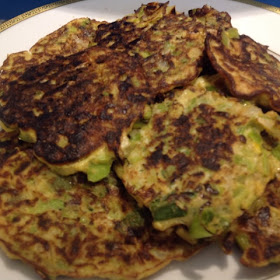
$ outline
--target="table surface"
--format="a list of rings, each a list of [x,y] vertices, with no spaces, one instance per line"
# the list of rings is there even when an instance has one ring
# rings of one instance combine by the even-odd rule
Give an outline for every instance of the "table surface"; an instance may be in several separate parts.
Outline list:
[[[12,18],[25,12],[33,9],[40,6],[51,3],[57,1],[49,0],[23,0],[25,1],[19,0],[10,0],[8,1],[2,1],[5,3],[1,3],[0,16],[0,20],[7,20]],[[280,7],[280,0],[258,0],[258,2],[262,2],[266,4],[272,5],[278,7]]]

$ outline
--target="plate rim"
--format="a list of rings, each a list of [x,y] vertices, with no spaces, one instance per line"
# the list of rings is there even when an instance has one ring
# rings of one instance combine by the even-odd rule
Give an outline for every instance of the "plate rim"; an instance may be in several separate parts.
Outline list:
[[[73,3],[82,1],[84,0],[60,0],[55,2],[54,2],[37,7],[31,10],[27,11],[4,22],[0,24],[0,33],[5,30],[27,19],[44,12],[63,6]],[[280,10],[279,8],[279,12],[280,14]]]
[[[15,25],[25,20],[37,15],[56,8],[70,4],[85,1],[83,0],[61,0],[52,3],[37,7],[10,19],[1,24],[0,25],[0,35],[2,31],[6,30]],[[265,9],[276,13],[280,15],[280,8],[252,0],[230,0],[232,1],[239,2],[244,4],[248,4],[256,7]],[[279,277],[279,276],[278,272],[276,276],[276,274],[274,275],[268,276],[268,278],[264,278],[263,280],[275,279]],[[143,2],[150,2],[154,1],[165,2],[169,0],[167,0],[143,0]],[[278,60],[280,58],[279,54],[275,53],[276,52],[270,51],[272,52],[278,56]]]
[[[49,10],[57,8],[61,6],[67,5],[73,3],[79,2],[84,0],[60,0],[55,2],[41,6],[38,7],[23,13],[6,21],[5,21],[1,24],[0,25],[0,33],[5,30],[29,18]],[[232,0],[238,2],[239,2],[261,8],[280,14],[280,8],[267,4],[253,0]],[[161,1],[163,0],[159,0],[157,1]]]

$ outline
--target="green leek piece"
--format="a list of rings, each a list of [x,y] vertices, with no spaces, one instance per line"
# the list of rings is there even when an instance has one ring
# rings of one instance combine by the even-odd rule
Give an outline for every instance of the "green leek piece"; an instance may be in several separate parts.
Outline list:
[[[88,180],[92,182],[96,182],[102,180],[100,179],[106,178],[109,174],[111,166],[111,163],[105,163],[103,164],[93,164],[91,165],[87,174]]]
[[[209,232],[201,225],[200,220],[199,218],[194,218],[194,219],[189,229],[189,233],[192,238],[197,239],[205,238],[210,237],[213,235]]]
[[[143,227],[145,223],[145,221],[144,219],[138,211],[134,211],[134,212],[128,214],[123,220],[123,222],[126,226],[134,228],[139,227]]]
[[[172,204],[167,204],[159,206],[153,205],[153,207],[151,209],[153,217],[155,221],[161,221],[184,216],[188,213],[187,212],[178,207],[175,203],[170,203]]]
[[[237,29],[235,28],[231,28],[227,30],[224,30],[222,33],[222,42],[224,46],[229,47],[230,45],[230,39],[239,39],[239,34]]]
[[[244,250],[245,250],[250,246],[250,242],[247,235],[245,234],[239,234],[236,236],[236,240],[239,246]]]
[[[279,160],[280,160],[280,144],[279,144],[272,150],[272,154]]]
[[[261,136],[257,131],[253,130],[251,130],[248,135],[252,140],[258,144],[261,144],[263,141]]]

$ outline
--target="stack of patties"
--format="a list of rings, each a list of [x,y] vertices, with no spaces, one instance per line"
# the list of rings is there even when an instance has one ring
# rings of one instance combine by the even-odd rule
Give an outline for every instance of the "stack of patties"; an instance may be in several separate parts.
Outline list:
[[[121,183],[112,171],[106,178],[96,183],[90,183],[80,174],[64,177],[59,176],[35,158],[29,145],[16,140],[13,135],[6,134],[2,130],[1,134],[0,151],[1,158],[0,167],[0,187],[1,191],[0,210],[0,245],[10,258],[20,259],[29,264],[45,279],[54,279],[61,274],[77,278],[95,276],[116,279],[139,279],[154,273],[174,259],[181,260],[186,259],[198,251],[202,245],[191,246],[179,238],[172,230],[163,232],[156,231],[151,225],[151,219],[145,209],[139,207],[124,189]]]
[[[116,279],[138,279],[151,275],[173,260],[184,260],[197,252],[209,242],[202,242],[196,246],[191,245],[180,238],[173,229],[162,232],[153,228],[151,215],[146,208],[138,206],[136,202],[127,192],[111,168],[111,164],[118,156],[118,148],[122,134],[126,135],[136,121],[145,117],[147,105],[152,104],[158,93],[174,87],[175,79],[165,82],[166,76],[162,76],[162,90],[150,88],[139,57],[121,48],[128,48],[128,42],[113,49],[105,45],[100,37],[104,28],[110,29],[111,24],[102,23],[98,32],[97,28],[101,23],[87,19],[76,19],[53,33],[43,38],[28,51],[11,54],[4,63],[1,69],[1,116],[15,115],[13,119],[1,118],[2,126],[8,133],[2,132],[1,193],[1,246],[10,257],[20,259],[33,266],[40,275],[45,278],[63,275],[77,278],[95,276]],[[176,17],[173,6],[154,3],[142,7],[134,14],[119,21],[127,27],[132,20],[130,35],[135,34],[136,38],[165,15],[171,13]],[[190,71],[185,76],[189,81],[201,70],[195,66],[201,58],[205,39],[198,34],[201,39],[198,43],[201,50],[194,61],[183,63],[190,66]],[[8,92],[21,92],[25,97],[6,99]],[[15,105],[21,107],[22,116],[10,112],[15,109]],[[119,36],[124,36],[126,30],[119,30]],[[192,21],[181,14],[181,20]],[[139,26],[136,33],[135,26]]]
[[[259,266],[278,261],[280,254],[275,248],[268,258],[264,253],[272,237],[258,223],[258,217],[276,209],[273,218],[261,217],[269,229],[276,231],[279,208],[277,203],[268,199],[278,186],[277,173],[280,167],[280,136],[279,99],[280,63],[267,52],[267,48],[238,33],[231,25],[230,16],[208,6],[190,11],[189,16],[178,12],[168,4],[150,3],[140,7],[135,13],[111,23],[101,22],[85,18],[72,21],[53,33],[43,38],[28,51],[9,55],[1,69],[0,121],[4,130],[1,135],[0,198],[0,235],[1,245],[8,255],[33,265],[44,278],[62,275],[73,277],[108,277],[114,279],[139,279],[154,273],[172,260],[188,258],[210,242],[224,240],[224,249],[228,252],[235,239],[244,251],[243,264]],[[263,250],[255,245],[250,233],[252,223],[258,225]],[[249,252],[258,247],[260,262]],[[280,238],[274,233],[272,244],[279,242]]]

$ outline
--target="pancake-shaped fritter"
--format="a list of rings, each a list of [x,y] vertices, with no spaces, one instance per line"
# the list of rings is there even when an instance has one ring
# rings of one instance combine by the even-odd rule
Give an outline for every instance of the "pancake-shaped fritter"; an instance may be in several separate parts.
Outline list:
[[[87,182],[83,176],[60,177],[34,158],[32,150],[24,145],[16,144],[15,140],[8,141],[2,135],[0,148],[1,156],[0,172],[0,245],[9,257],[20,260],[32,266],[45,279],[55,279],[58,275],[63,275],[77,278],[94,276],[115,279],[139,279],[154,273],[173,260],[183,260],[197,252],[201,246],[194,247],[189,245],[170,231],[166,232],[158,232],[151,226],[149,214],[144,209],[140,209],[132,198],[128,196],[123,187],[113,174],[103,181],[94,184]]]
[[[179,224],[187,226],[188,230],[185,234],[185,239],[192,240],[207,237],[214,237],[227,231],[232,221],[242,214],[244,209],[248,209],[256,198],[260,197],[264,191],[266,185],[274,176],[280,166],[280,162],[275,153],[274,147],[269,146],[263,136],[264,132],[279,141],[271,131],[279,130],[279,116],[272,111],[265,114],[256,106],[220,95],[212,84],[208,82],[206,78],[200,76],[194,84],[184,89],[171,92],[169,98],[151,107],[150,119],[142,124],[138,123],[127,138],[123,138],[121,146],[125,159],[116,166],[117,175],[122,179],[127,190],[137,200],[139,204],[147,206],[152,212],[155,228],[163,230]]]
[[[224,77],[233,96],[240,98],[252,100],[258,104],[268,108],[272,108],[273,110],[280,111],[280,62],[273,56],[268,53],[268,47],[262,45],[245,35],[239,35],[236,29],[229,29],[221,32],[216,36],[208,36],[206,42],[207,54],[214,68]]]
[[[104,23],[99,25],[96,34],[95,41],[99,46],[108,47],[119,50],[126,50],[129,45],[134,43],[138,41],[144,31],[148,30],[161,19],[165,16],[171,14],[176,14],[174,6],[170,6],[166,3],[151,2],[151,3],[141,5],[134,13],[123,17],[123,18],[110,23]]]
[[[280,226],[279,222],[280,218],[280,183],[279,179],[275,179],[267,185],[266,189],[263,195],[241,216],[237,220],[231,227],[231,234],[243,251],[241,259],[242,264],[251,267],[262,267],[272,263],[280,263]]]
[[[63,175],[69,175],[80,171],[88,174],[89,180],[96,181],[103,178],[108,174],[117,149],[121,135],[138,119],[143,115],[145,105],[150,99],[147,83],[141,67],[136,59],[122,52],[113,51],[107,48],[91,47],[84,51],[67,57],[60,57],[43,64],[32,67],[23,74],[18,80],[5,85],[1,98],[0,117],[6,130],[19,129],[19,136],[22,140],[34,143],[35,154],[59,173]]]
[[[46,36],[39,40],[35,45],[31,47],[30,52],[34,55],[38,55],[45,56],[45,61],[55,57],[56,55],[68,56],[86,49],[94,44],[97,29],[99,25],[104,23],[93,19],[85,18],[79,18],[73,20]]]
[[[230,15],[226,12],[220,12],[210,6],[206,5],[205,5],[201,8],[194,9],[189,11],[189,16],[190,16],[201,22],[204,26],[206,34],[212,34],[216,36],[219,31],[220,30],[227,29],[232,27],[231,23],[231,19]],[[206,51],[204,51],[203,62],[202,61],[203,68],[203,72],[202,70],[201,75],[209,75],[214,74],[217,72],[216,71],[213,67],[206,53]]]
[[[130,15],[109,24],[101,24],[98,28],[95,39],[97,45],[109,47],[112,49],[126,51],[132,56],[138,57],[149,80],[151,89],[156,92],[163,93],[178,86],[182,86],[186,85],[197,77],[202,69],[202,59],[205,46],[205,29],[203,24],[198,20],[176,12],[174,8],[167,3],[163,4],[155,3],[151,3],[141,6],[133,15]]]
[[[100,22],[86,18],[79,18],[71,21],[60,28],[42,38],[34,45],[33,45],[29,51],[23,51],[16,53],[10,54],[4,62],[0,70],[1,70],[0,81],[6,83],[15,80],[24,73],[26,69],[32,66],[37,65],[46,61],[53,59],[57,56],[67,56],[76,53],[85,49],[92,45],[95,37],[96,30]]]
[[[163,93],[176,87],[187,85],[197,77],[202,70],[202,60],[204,48],[205,36],[204,26],[194,18],[188,17],[183,14],[168,14],[156,23],[153,27],[142,34],[138,42],[131,46],[130,54],[138,54],[145,73],[149,80],[151,90],[161,93]]]
[[[197,19],[202,22],[206,29],[206,32],[212,34],[217,35],[218,31],[222,29],[227,29],[232,27],[231,23],[231,19],[230,15],[226,12],[220,12],[210,6],[206,5],[205,5],[201,8],[194,9],[189,11],[189,16],[193,17]]]

